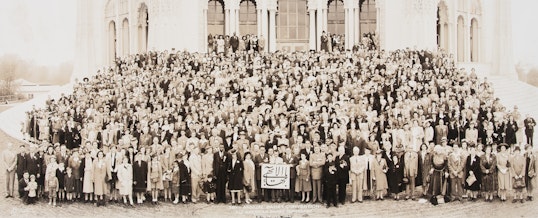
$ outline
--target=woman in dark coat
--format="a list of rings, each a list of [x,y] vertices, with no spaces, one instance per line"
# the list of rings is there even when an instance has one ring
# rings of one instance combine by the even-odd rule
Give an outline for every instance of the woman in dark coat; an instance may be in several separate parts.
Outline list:
[[[143,154],[139,152],[135,157],[135,161],[132,166],[133,168],[133,181],[134,185],[133,189],[136,194],[137,198],[137,203],[139,204],[143,203],[143,196],[147,189],[148,166],[146,161],[144,161]]]
[[[485,200],[491,202],[493,201],[493,197],[494,193],[497,189],[495,186],[496,176],[495,177],[496,171],[496,166],[497,162],[495,156],[490,152],[492,152],[492,148],[491,146],[487,146],[485,151],[485,155],[482,157],[480,162],[481,172],[483,174],[482,181],[482,190],[484,191],[485,195]]]
[[[188,198],[191,194],[192,187],[191,186],[191,171],[190,164],[188,160],[188,155],[186,154],[182,156],[182,160],[179,164],[180,190],[179,192],[182,197],[182,203],[186,204]]]
[[[240,192],[243,188],[243,163],[238,156],[238,152],[234,149],[230,150],[230,151],[232,158],[230,162],[228,162],[228,189],[230,190],[232,198],[232,204],[235,204],[236,202],[235,200],[237,195],[237,202],[237,203],[241,204],[240,196]]]
[[[518,130],[518,126],[516,122],[513,117],[514,116],[509,116],[509,121],[506,123],[505,128],[506,126],[505,131],[506,135],[505,136],[505,143],[506,143],[511,146],[512,146],[517,143],[516,137],[516,133]]]
[[[477,192],[480,190],[481,184],[482,175],[480,165],[480,158],[476,153],[476,148],[474,147],[470,147],[469,150],[470,150],[470,154],[467,158],[466,165],[466,177],[465,188],[470,191],[471,191],[471,197],[470,195],[471,200],[475,201],[477,197]],[[468,179],[474,176],[477,179],[473,182],[470,182],[474,180],[474,179],[470,180]]]
[[[389,170],[387,174],[387,178],[389,190],[389,192],[393,194],[395,200],[399,200],[399,194],[403,189],[401,188],[405,186],[402,182],[404,174],[403,167],[403,161],[399,159],[397,155],[393,155],[392,158],[387,160],[388,161],[387,165],[389,166]]]

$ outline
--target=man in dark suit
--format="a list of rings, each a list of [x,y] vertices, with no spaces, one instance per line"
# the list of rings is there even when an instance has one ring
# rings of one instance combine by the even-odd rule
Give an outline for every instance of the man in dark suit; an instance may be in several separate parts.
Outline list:
[[[444,124],[444,120],[440,119],[439,122],[439,126],[438,124],[435,128],[435,138],[436,144],[441,144],[441,140],[442,138],[446,138],[448,135],[448,127]]]
[[[284,163],[289,165],[290,169],[290,185],[288,190],[285,190],[285,192],[284,196],[285,200],[294,203],[295,193],[295,180],[297,175],[296,166],[298,165],[299,159],[298,154],[299,156],[299,148],[295,149],[295,154],[292,154],[292,150],[289,147],[285,149],[285,153],[282,158]]]
[[[338,201],[343,205],[345,204],[346,198],[346,188],[349,181],[349,173],[350,169],[349,164],[349,157],[345,152],[345,146],[343,142],[342,142],[340,146],[338,147],[338,151],[335,162],[336,162],[337,167],[338,197]]]
[[[30,149],[33,150],[27,155],[26,160],[26,170],[29,174],[34,175],[35,175],[38,180],[41,176],[41,167],[42,161],[37,155],[34,150],[35,148]]]
[[[528,144],[533,145],[533,138],[534,128],[536,125],[536,123],[534,119],[527,114],[526,117],[525,121],[524,119],[525,132],[527,143]]]
[[[257,190],[257,197],[259,204],[262,200],[262,196],[265,196],[265,201],[268,202],[269,200],[269,194],[266,189],[262,189],[261,186],[261,164],[265,164],[269,163],[269,156],[266,152],[266,150],[264,146],[260,146],[259,150],[259,154],[255,155],[254,159],[255,167],[255,177],[258,189]]]
[[[231,47],[232,47],[232,51],[235,53],[237,51],[239,43],[239,39],[237,35],[236,34],[235,32],[234,35],[231,37],[229,42]]]
[[[23,175],[23,173],[27,170],[26,167],[26,159],[27,157],[25,145],[24,144],[19,146],[19,152],[17,155],[16,171],[17,175],[17,179],[22,179]]]
[[[23,175],[18,182],[18,188],[19,196],[21,200],[24,204],[27,204],[27,201],[28,191],[25,190],[29,182],[29,174],[28,172],[24,172]]]
[[[336,163],[335,162],[334,157],[332,153],[328,153],[327,156],[327,161],[324,166],[323,171],[324,177],[323,175],[325,185],[325,189],[327,205],[327,208],[329,208],[331,203],[336,207],[337,207],[337,198],[336,187],[338,180],[338,168]]]
[[[226,192],[227,172],[228,162],[231,158],[228,153],[224,151],[224,145],[221,144],[218,151],[214,153],[213,166],[213,170],[216,182],[216,203],[226,203]]]

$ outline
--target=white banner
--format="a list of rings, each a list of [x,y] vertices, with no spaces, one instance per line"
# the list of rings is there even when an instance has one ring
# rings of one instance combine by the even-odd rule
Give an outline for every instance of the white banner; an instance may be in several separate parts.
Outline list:
[[[290,165],[282,164],[261,164],[261,188],[268,189],[290,189]]]

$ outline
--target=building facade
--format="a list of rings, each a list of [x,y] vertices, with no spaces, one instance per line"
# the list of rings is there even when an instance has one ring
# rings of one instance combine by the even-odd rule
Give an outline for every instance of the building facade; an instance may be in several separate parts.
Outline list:
[[[493,75],[516,76],[512,54],[511,12],[510,1],[502,0],[78,0],[78,17],[77,42],[74,78],[81,78],[91,75],[102,67],[109,65],[117,57],[150,51],[174,50],[185,50],[195,52],[207,52],[207,35],[255,34],[265,39],[265,51],[270,52],[278,50],[295,51],[320,49],[322,31],[346,36],[344,43],[347,49],[360,42],[364,33],[375,33],[379,40],[380,48],[388,51],[407,48],[433,50],[442,49],[450,53],[462,66],[479,68]]]

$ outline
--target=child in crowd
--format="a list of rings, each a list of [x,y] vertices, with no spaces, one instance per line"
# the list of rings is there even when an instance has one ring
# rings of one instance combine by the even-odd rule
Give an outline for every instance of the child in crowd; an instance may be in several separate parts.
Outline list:
[[[163,174],[163,184],[164,192],[163,190],[164,196],[164,201],[171,201],[172,196],[171,191],[171,187],[170,187],[172,172],[169,170],[165,170]]]
[[[216,193],[216,185],[214,181],[213,180],[213,175],[211,174],[210,173],[207,177],[206,181],[203,183],[203,187],[206,194],[206,197],[207,203],[213,203],[215,199]]]
[[[75,188],[75,178],[72,174],[72,168],[68,167],[67,169],[66,167],[66,173],[67,173],[64,178],[64,186],[66,194],[67,201],[71,202],[73,199]]]
[[[173,164],[173,168],[171,172],[171,180],[170,184],[171,194],[175,196],[175,198],[173,202],[174,204],[178,204],[179,202],[179,190],[180,186],[179,169],[179,163],[176,161],[174,161]]]
[[[58,191],[58,195],[59,201],[63,201],[65,198],[65,173],[66,175],[64,163],[59,163],[58,166],[58,168],[56,172],[56,177],[58,181],[59,187]]]
[[[59,184],[58,179],[55,175],[54,173],[47,173],[46,176],[46,185],[48,189],[49,205],[56,206],[57,199],[57,195],[59,188]]]
[[[28,192],[28,196],[27,203],[30,204],[35,204],[37,196],[37,191],[38,185],[36,181],[36,176],[32,174],[30,177],[30,180],[26,188],[24,190]]]

